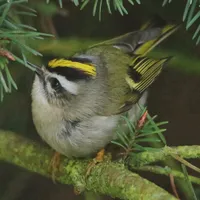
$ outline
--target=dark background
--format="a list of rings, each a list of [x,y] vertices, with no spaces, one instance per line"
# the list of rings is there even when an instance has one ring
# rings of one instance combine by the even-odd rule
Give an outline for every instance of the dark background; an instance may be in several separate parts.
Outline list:
[[[29,19],[23,20],[35,25],[41,31],[55,33],[57,37],[63,42],[53,43],[54,38],[47,42],[43,42],[34,44],[38,50],[45,54],[42,61],[37,58],[30,58],[36,62],[43,62],[45,55],[51,54],[60,55],[67,55],[74,51],[100,40],[108,39],[113,37],[139,28],[143,23],[154,15],[158,15],[168,21],[176,23],[181,23],[184,8],[184,4],[182,0],[175,0],[163,8],[160,0],[150,0],[142,1],[141,5],[135,5],[125,4],[129,14],[122,17],[116,10],[111,16],[104,5],[101,22],[99,21],[98,16],[92,17],[92,5],[89,5],[82,11],[70,1],[63,1],[64,5],[64,9],[59,9],[56,1],[49,5],[56,11],[50,12],[50,7],[46,6],[42,0],[29,2],[31,6],[38,10],[38,16],[35,20]],[[150,95],[148,101],[148,106],[149,112],[153,115],[157,114],[160,121],[169,121],[165,135],[168,145],[172,146],[177,145],[189,145],[200,144],[200,104],[200,46],[195,46],[195,42],[191,39],[194,32],[193,28],[187,32],[183,26],[178,32],[160,45],[158,49],[154,51],[154,55],[161,54],[165,56],[173,55],[175,60],[162,74],[150,89]],[[79,196],[75,196],[71,187],[58,184],[53,184],[51,180],[42,177],[6,163],[0,162],[0,199],[5,200],[45,200],[84,199],[83,195]],[[34,128],[32,121],[30,108],[31,102],[30,95],[33,76],[33,72],[23,66],[15,64],[11,64],[10,69],[19,89],[6,96],[4,100],[0,105],[0,129],[13,131],[35,140],[40,140]],[[140,174],[171,192],[171,188],[169,178],[152,174]],[[192,161],[196,166],[200,166],[200,162]],[[97,199],[100,197],[89,197],[87,199]],[[182,200],[186,198],[182,193]],[[199,176],[199,174],[194,175]]]

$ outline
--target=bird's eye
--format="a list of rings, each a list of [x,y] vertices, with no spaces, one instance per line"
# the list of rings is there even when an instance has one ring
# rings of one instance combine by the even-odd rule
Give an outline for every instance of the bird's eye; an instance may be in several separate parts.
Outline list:
[[[55,78],[51,78],[49,81],[51,85],[52,88],[57,91],[61,89],[61,85],[59,81]]]

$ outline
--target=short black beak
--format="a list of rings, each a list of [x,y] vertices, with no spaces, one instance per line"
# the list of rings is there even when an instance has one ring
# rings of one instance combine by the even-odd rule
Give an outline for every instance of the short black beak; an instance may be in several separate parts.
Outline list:
[[[28,64],[33,68],[35,69],[35,73],[40,77],[44,76],[43,75],[43,70],[39,67],[29,62],[26,63]]]

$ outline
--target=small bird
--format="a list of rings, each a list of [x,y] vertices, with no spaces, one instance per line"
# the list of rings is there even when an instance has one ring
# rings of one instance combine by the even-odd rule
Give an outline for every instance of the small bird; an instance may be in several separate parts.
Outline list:
[[[32,64],[35,69],[36,74],[34,80],[32,90],[32,114],[34,123],[37,130],[42,139],[58,152],[68,157],[86,157],[95,153],[106,146],[111,141],[115,135],[115,131],[120,119],[121,115],[128,113],[131,120],[134,120],[139,111],[136,107],[136,103],[138,102],[144,105],[146,101],[147,96],[145,92],[160,74],[163,68],[170,58],[165,58],[157,59],[144,56],[163,40],[177,30],[177,26],[173,25],[167,25],[161,28],[151,28],[149,25],[141,30],[129,33],[124,35],[95,45],[77,53],[67,58],[56,58],[49,61],[47,66],[39,67]]]

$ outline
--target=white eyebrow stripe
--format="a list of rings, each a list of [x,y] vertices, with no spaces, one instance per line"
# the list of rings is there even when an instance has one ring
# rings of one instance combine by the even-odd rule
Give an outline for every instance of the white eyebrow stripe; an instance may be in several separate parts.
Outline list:
[[[50,76],[53,77],[57,78],[63,88],[69,92],[74,95],[78,95],[78,91],[79,89],[78,84],[75,83],[66,79],[66,78],[62,76],[57,74],[54,74]]]

